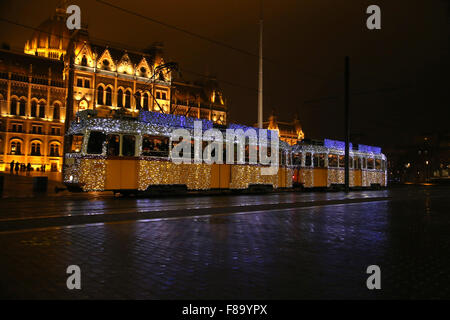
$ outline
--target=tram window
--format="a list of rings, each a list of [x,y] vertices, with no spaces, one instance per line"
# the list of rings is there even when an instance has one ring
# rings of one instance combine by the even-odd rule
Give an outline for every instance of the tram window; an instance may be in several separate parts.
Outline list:
[[[339,167],[345,167],[345,159],[344,155],[339,155]]]
[[[368,159],[367,164],[367,169],[374,169],[374,159]]]
[[[386,169],[386,161],[384,160],[382,160],[382,170],[385,171]]]
[[[328,157],[328,167],[335,168],[338,166],[338,156],[334,154],[329,154]]]
[[[325,155],[323,154],[314,154],[313,159],[313,161],[314,167],[318,168],[322,168],[325,167]]]
[[[354,168],[354,164],[353,157],[349,157],[349,168],[353,169]]]
[[[293,154],[293,162],[294,166],[301,166],[302,154],[303,153],[296,153],[298,154]]]
[[[318,154],[314,154],[313,157],[313,167],[319,167],[319,156]]]
[[[367,159],[365,158],[363,158],[363,169],[367,169]]]
[[[135,150],[136,140],[135,136],[131,135],[124,135],[122,139],[122,155],[125,156],[134,156],[135,154]]]
[[[91,131],[89,137],[89,139],[87,149],[87,153],[90,154],[102,154],[102,150],[106,135],[101,132],[95,131]]]
[[[145,156],[151,156],[168,157],[169,145],[169,139],[164,137],[144,135],[143,137],[142,150],[142,155]],[[174,141],[172,146],[175,146],[179,143]]]
[[[360,158],[358,157],[354,157],[354,168],[357,169],[361,169],[361,167]]]
[[[82,147],[83,135],[72,135],[70,136],[71,146],[71,153],[77,153],[81,152]]]
[[[319,154],[319,166],[320,168],[324,168],[325,166],[325,154]]]
[[[375,159],[375,169],[377,170],[381,170],[381,159]]]
[[[107,136],[107,155],[110,156],[119,156],[120,154],[120,136],[118,135],[112,134]]]
[[[305,161],[305,165],[306,167],[310,167],[312,163],[312,157],[311,153],[307,152],[306,154]]]

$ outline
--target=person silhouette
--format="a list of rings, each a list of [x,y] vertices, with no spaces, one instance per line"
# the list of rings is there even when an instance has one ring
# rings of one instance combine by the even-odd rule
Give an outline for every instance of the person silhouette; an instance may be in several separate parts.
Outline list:
[[[10,172],[13,173],[14,169],[14,161],[13,159],[10,163]]]

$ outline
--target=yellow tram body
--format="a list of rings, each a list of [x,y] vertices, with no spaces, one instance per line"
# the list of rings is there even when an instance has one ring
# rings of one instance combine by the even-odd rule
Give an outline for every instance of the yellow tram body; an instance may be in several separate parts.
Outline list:
[[[79,188],[84,191],[131,191],[144,192],[159,186],[166,186],[166,190],[181,186],[189,190],[206,190],[219,189],[242,190],[259,185],[276,189],[292,187],[292,170],[290,166],[289,146],[285,142],[280,142],[280,152],[284,153],[285,164],[280,164],[276,174],[270,175],[261,175],[262,165],[254,164],[228,164],[186,163],[176,164],[168,157],[143,156],[142,139],[146,132],[153,136],[158,135],[168,140],[168,131],[160,127],[156,129],[154,125],[130,119],[126,120],[86,117],[78,123],[73,123],[68,134],[72,141],[72,152],[66,153],[64,176],[64,182],[71,189]],[[89,151],[88,143],[93,132],[97,133],[101,130],[108,132],[117,137],[117,143],[118,155],[110,155],[105,148],[105,141],[96,155]],[[131,156],[124,153],[126,137],[132,137],[136,143],[132,147],[133,151]],[[73,140],[77,142],[74,146]]]
[[[344,146],[343,142],[326,139],[312,143],[303,142],[291,147],[285,142],[279,141],[279,162],[277,172],[271,175],[262,175],[261,170],[264,166],[249,163],[248,159],[243,163],[224,164],[200,162],[175,164],[169,155],[168,146],[172,146],[171,130],[179,126],[195,119],[171,115],[163,115],[151,112],[142,112],[150,119],[123,119],[101,118],[84,114],[78,122],[73,122],[67,135],[71,140],[72,151],[65,154],[64,181],[70,190],[80,189],[84,191],[145,192],[160,190],[169,192],[176,188],[187,190],[243,190],[257,188],[266,190],[301,187],[308,189],[317,188],[328,189],[344,185],[345,178],[344,161]],[[361,145],[350,146],[350,156],[349,184],[351,188],[387,187],[387,160],[380,148]],[[203,125],[212,126],[212,122],[202,120]],[[165,121],[158,119],[164,116]]]
[[[293,181],[294,185],[299,185],[305,188],[330,188],[334,186],[341,186],[345,184],[344,152],[345,144],[339,141],[325,139],[321,145],[304,143],[296,145],[292,149],[293,163]],[[361,145],[355,146],[354,149],[351,144],[349,155],[349,187],[354,188],[387,187],[387,164],[385,155],[381,153],[380,148]]]

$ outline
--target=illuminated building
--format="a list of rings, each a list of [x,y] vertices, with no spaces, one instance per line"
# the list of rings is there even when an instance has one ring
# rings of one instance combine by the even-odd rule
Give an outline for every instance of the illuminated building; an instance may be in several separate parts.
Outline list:
[[[48,59],[0,50],[0,108],[1,112],[0,125],[0,170],[9,170],[9,163],[12,161],[26,164],[30,163],[35,170],[43,164],[47,165],[47,170],[57,171],[61,169],[62,159],[63,133],[64,129],[66,89],[63,80],[64,63],[57,61],[52,61]]]
[[[291,122],[284,122],[278,121],[276,116],[273,111],[271,115],[267,121],[263,122],[263,128],[274,130],[278,131],[280,139],[281,140],[286,142],[290,145],[294,145],[298,142],[303,140],[305,136],[303,131],[299,120],[297,115],[294,116],[294,120]]]
[[[62,160],[62,148],[66,110],[65,105],[68,90],[68,56],[67,51],[71,34],[66,26],[65,8],[61,6],[56,9],[56,14],[39,25],[25,45],[23,55],[4,50],[0,51],[0,97],[1,105],[0,150],[0,170],[8,169],[12,160],[27,164],[29,161],[35,169],[46,163],[48,169],[61,172]],[[168,114],[183,115],[210,120],[219,124],[227,124],[227,106],[221,90],[213,79],[191,83],[176,78],[175,72],[167,68],[161,68],[165,63],[160,46],[156,44],[142,52],[133,52],[122,49],[95,44],[90,41],[87,29],[80,29],[74,38],[74,76],[73,117],[79,110],[96,109],[99,115],[109,117],[116,110],[137,117],[140,109]]]

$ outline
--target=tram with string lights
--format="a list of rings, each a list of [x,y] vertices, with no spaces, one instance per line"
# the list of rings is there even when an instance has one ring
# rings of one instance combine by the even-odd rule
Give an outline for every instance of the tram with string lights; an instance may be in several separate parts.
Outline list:
[[[293,171],[291,165],[291,148],[286,142],[279,141],[278,170],[273,174],[262,174],[261,169],[266,166],[251,161],[249,154],[252,147],[257,149],[259,145],[253,145],[249,138],[245,148],[245,161],[231,163],[185,163],[177,164],[172,161],[170,151],[180,141],[172,141],[172,131],[180,128],[186,130],[194,135],[194,121],[200,121],[203,131],[213,128],[224,131],[228,129],[257,130],[266,130],[232,124],[226,127],[214,124],[211,120],[202,120],[183,116],[146,111],[141,111],[138,118],[126,117],[111,118],[97,117],[94,110],[86,110],[77,113],[77,121],[72,122],[66,136],[69,140],[70,150],[65,155],[65,162],[63,170],[64,182],[70,191],[110,191],[123,194],[146,194],[177,191],[264,191],[292,188]]]
[[[147,194],[178,191],[184,192],[189,191],[268,191],[277,190],[340,189],[345,184],[345,143],[331,139],[303,141],[293,146],[279,140],[278,170],[273,174],[261,174],[263,165],[250,161],[249,150],[253,147],[257,149],[258,145],[252,146],[250,139],[245,147],[245,158],[243,162],[225,163],[185,163],[177,164],[172,161],[170,151],[180,141],[172,141],[172,131],[181,128],[193,133],[194,129],[194,121],[201,121],[202,130],[214,128],[224,131],[228,129],[261,130],[231,123],[226,127],[214,124],[212,121],[142,110],[138,118],[117,117],[113,118],[97,117],[94,110],[86,110],[78,113],[77,121],[73,121],[66,135],[71,148],[65,155],[65,164],[63,170],[64,182],[70,191],[110,191],[123,194]],[[379,147],[350,144],[349,163],[349,188],[379,188],[387,186],[387,159]],[[191,142],[194,149],[194,138]],[[236,151],[234,155],[236,161]]]
[[[294,187],[299,187],[303,189],[341,189],[345,184],[345,142],[328,139],[322,140],[308,140],[297,144],[292,147],[292,157],[293,183]],[[375,189],[387,186],[387,160],[385,155],[381,152],[381,148],[377,147],[359,144],[355,145],[349,143],[349,187],[353,189],[370,188]]]

